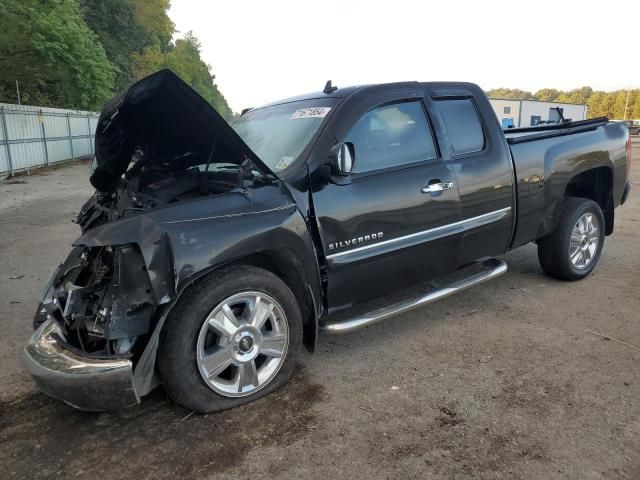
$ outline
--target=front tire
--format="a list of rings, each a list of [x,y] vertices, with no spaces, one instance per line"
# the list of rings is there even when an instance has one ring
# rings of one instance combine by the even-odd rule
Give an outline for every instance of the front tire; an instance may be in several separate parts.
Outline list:
[[[268,271],[250,266],[232,266],[209,276],[190,287],[183,295],[168,317],[162,333],[158,354],[158,368],[163,379],[165,389],[172,400],[186,408],[201,413],[208,413],[232,408],[252,401],[269,394],[288,381],[297,362],[302,343],[302,322],[300,309],[292,292],[280,278]]]
[[[570,197],[565,199],[559,221],[555,229],[545,237],[538,241],[538,257],[543,270],[551,277],[569,281],[579,280],[589,275],[595,267],[600,257],[604,242],[605,236],[604,232],[605,226],[604,216],[600,207],[596,202],[583,198]]]

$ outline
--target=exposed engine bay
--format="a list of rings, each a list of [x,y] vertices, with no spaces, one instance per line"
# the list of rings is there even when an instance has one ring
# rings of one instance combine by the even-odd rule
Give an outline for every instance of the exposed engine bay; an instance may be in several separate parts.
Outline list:
[[[97,225],[124,218],[171,203],[198,197],[225,193],[237,188],[244,189],[246,181],[253,182],[274,179],[272,172],[246,145],[224,119],[203,99],[170,71],[161,71],[132,86],[106,103],[101,113],[96,130],[95,145],[96,156],[93,163],[90,180],[97,192],[83,207],[78,219],[83,232]]]
[[[221,194],[237,189],[243,189],[247,181],[252,182],[269,181],[266,177],[252,167],[251,162],[239,165],[221,162],[215,158],[215,151],[208,154],[188,152],[166,161],[158,161],[157,155],[148,154],[140,147],[134,152],[130,168],[120,178],[114,191],[106,192],[98,191],[83,206],[77,218],[77,222],[84,231],[98,225],[112,221],[127,218],[138,213],[172,203],[199,197]]]

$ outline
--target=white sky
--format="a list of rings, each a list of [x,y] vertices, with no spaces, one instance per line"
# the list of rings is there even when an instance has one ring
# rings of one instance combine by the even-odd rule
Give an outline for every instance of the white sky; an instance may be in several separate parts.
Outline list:
[[[472,81],[485,88],[506,87],[534,91],[544,87],[570,89],[586,85],[603,90],[640,87],[640,39],[639,33],[640,1],[541,0],[479,1],[334,0],[239,0],[223,1],[201,0],[172,0],[170,15],[181,34],[192,29],[202,44],[202,56],[213,68],[217,84],[235,112],[289,96],[321,90],[329,78],[338,86],[408,80],[432,81],[441,80]]]

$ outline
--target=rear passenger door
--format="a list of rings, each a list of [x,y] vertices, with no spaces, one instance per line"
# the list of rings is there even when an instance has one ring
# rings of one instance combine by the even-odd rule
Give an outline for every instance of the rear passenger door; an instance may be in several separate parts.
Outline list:
[[[390,293],[421,281],[446,274],[457,267],[460,237],[454,226],[460,217],[455,169],[442,160],[421,93],[417,90],[397,92],[394,99],[388,92],[381,98],[369,97],[350,108],[350,112],[359,109],[354,121],[344,127],[345,134],[337,134],[336,141],[350,142],[354,149],[354,169],[344,184],[328,181],[313,193],[313,203],[328,266],[328,303],[332,310]]]
[[[448,150],[443,155],[456,172],[460,202],[461,222],[463,227],[460,261],[461,265],[483,258],[499,255],[507,250],[513,230],[514,181],[511,158],[500,126],[487,99],[464,88],[443,91],[433,90],[431,103],[440,128],[445,132],[446,144],[442,148]]]

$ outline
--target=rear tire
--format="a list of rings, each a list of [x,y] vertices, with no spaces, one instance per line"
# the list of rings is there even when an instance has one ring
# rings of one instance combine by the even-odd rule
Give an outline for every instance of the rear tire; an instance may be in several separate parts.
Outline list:
[[[554,278],[570,281],[578,280],[586,277],[593,271],[600,257],[604,243],[605,220],[600,206],[594,201],[583,198],[570,197],[564,201],[560,218],[556,227],[552,232],[538,241],[538,255],[539,261],[545,273]]]
[[[171,399],[185,408],[201,413],[220,411],[247,403],[269,394],[286,383],[296,366],[302,343],[302,320],[299,306],[293,293],[280,278],[268,271],[255,267],[238,265],[223,269],[189,287],[169,314],[162,332],[158,355],[158,369],[164,381],[164,388]]]

